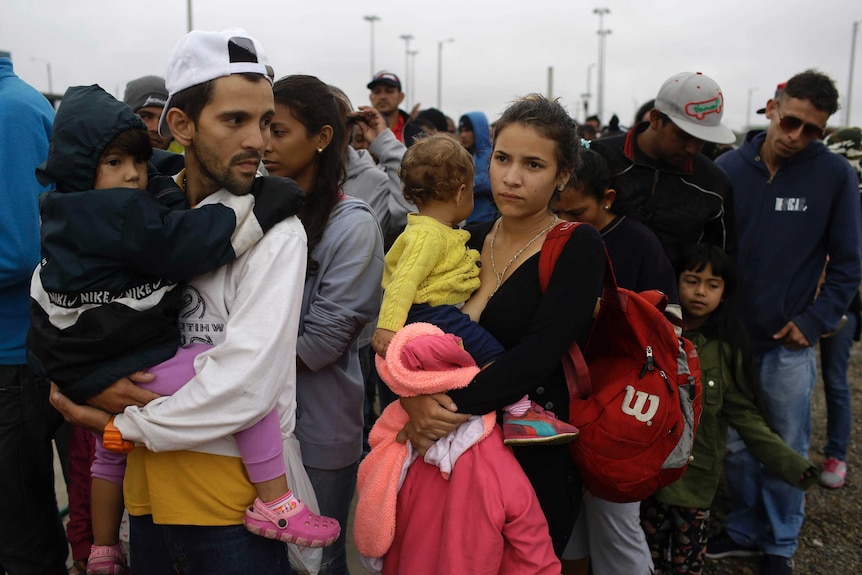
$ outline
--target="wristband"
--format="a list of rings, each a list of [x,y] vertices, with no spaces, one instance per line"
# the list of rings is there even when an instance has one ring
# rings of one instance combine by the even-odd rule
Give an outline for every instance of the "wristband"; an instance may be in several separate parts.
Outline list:
[[[120,431],[114,424],[114,416],[112,415],[104,428],[102,440],[103,446],[110,451],[120,453],[130,453],[134,447],[134,443],[123,439]]]

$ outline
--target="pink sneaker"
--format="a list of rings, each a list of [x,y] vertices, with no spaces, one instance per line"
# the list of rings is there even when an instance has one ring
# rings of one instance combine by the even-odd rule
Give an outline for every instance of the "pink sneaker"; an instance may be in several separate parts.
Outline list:
[[[128,575],[129,569],[124,555],[121,549],[121,544],[120,543],[110,546],[101,546],[93,545],[87,562],[87,575]]]
[[[539,444],[550,445],[568,443],[574,440],[579,435],[579,429],[563,421],[557,419],[553,413],[544,409],[532,401],[530,409],[521,416],[517,416],[507,413],[503,414],[503,423],[504,445],[516,445]]]
[[[307,547],[324,547],[333,544],[340,534],[341,530],[339,523],[334,519],[317,515],[310,511],[304,503],[300,502],[296,508],[276,513],[266,506],[260,499],[256,497],[253,506],[247,507],[243,521],[246,528],[253,533],[269,539],[277,539],[281,541]]]
[[[819,477],[820,484],[827,488],[836,489],[841,488],[845,484],[846,472],[846,463],[835,458],[828,458],[823,462],[821,471]]]

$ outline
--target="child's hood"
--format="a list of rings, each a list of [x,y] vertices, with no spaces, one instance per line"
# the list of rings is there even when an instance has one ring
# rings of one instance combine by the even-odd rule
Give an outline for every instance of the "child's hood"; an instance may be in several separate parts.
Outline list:
[[[454,389],[465,388],[480,371],[472,357],[462,346],[459,338],[451,334],[446,334],[438,327],[428,323],[417,322],[403,327],[392,337],[385,359],[375,355],[377,371],[384,383],[396,394],[403,397],[441,393]]]
[[[83,191],[93,189],[98,162],[106,146],[119,134],[130,129],[147,129],[140,118],[124,103],[117,100],[97,85],[70,87],[65,93],[55,118],[46,162],[36,169],[37,178],[44,185],[56,184],[59,192]]]

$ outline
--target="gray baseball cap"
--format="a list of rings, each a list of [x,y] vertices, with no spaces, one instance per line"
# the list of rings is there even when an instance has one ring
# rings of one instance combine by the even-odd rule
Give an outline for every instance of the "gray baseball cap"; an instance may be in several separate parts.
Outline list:
[[[135,112],[145,107],[153,107],[164,108],[168,98],[168,92],[165,86],[165,81],[163,77],[152,75],[138,78],[127,83],[123,97],[123,101]]]
[[[721,122],[724,106],[723,94],[715,81],[701,73],[683,72],[670,77],[661,87],[656,97],[655,108],[669,117],[675,125],[687,133],[703,141],[724,144],[736,142],[736,135]]]

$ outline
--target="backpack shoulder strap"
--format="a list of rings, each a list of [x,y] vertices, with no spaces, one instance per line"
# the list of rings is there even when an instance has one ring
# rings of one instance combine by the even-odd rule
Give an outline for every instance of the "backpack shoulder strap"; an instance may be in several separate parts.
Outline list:
[[[565,221],[558,224],[548,232],[540,253],[539,266],[539,279],[542,292],[546,290],[557,261],[570,237],[576,228],[583,224],[579,222],[571,222]],[[617,285],[613,268],[608,254],[605,249],[605,269],[603,279],[603,286],[615,290]]]
[[[561,222],[549,231],[540,251],[539,266],[539,279],[542,292],[546,290],[558,259],[561,253],[574,230],[581,224],[577,222]],[[570,398],[585,397],[591,392],[592,387],[588,368],[583,355],[577,342],[573,342],[562,358],[562,362]]]
[[[557,261],[562,251],[574,230],[581,224],[578,222],[569,222],[565,221],[558,224],[549,231],[542,246],[539,261],[539,279],[542,292],[546,290]]]

